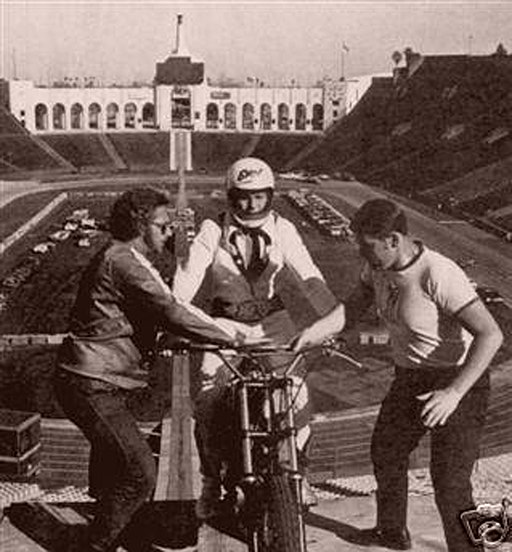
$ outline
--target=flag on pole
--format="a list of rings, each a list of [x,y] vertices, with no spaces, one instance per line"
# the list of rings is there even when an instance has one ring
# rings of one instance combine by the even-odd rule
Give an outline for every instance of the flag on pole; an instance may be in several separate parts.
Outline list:
[[[349,48],[345,43],[344,41],[342,44],[342,49],[346,52],[348,53],[350,50]]]

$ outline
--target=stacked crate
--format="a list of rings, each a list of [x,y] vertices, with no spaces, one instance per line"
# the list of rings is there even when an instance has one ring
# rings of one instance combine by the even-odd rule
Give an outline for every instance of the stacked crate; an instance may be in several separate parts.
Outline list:
[[[32,479],[39,472],[41,464],[41,416],[37,413],[0,409],[0,480],[19,481]]]

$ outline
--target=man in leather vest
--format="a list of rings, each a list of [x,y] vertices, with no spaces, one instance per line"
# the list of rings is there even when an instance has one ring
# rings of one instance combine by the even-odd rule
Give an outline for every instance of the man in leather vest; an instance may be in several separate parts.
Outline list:
[[[65,413],[83,432],[91,444],[89,471],[89,493],[97,499],[95,514],[84,542],[75,541],[76,550],[102,552],[113,550],[122,532],[153,490],[157,476],[153,454],[125,402],[131,390],[146,386],[147,372],[142,368],[144,356],[154,345],[147,338],[158,328],[190,338],[232,344],[234,340],[230,328],[223,330],[214,320],[192,305],[179,302],[162,279],[152,262],[165,248],[173,232],[169,201],[165,194],[150,188],[127,191],[114,203],[110,218],[110,231],[114,239],[97,254],[84,272],[73,309],[69,335],[60,349],[55,384],[57,397]]]

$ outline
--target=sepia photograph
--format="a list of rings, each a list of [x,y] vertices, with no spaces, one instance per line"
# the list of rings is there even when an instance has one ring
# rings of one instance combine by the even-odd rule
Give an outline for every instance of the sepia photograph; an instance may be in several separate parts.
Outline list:
[[[151,0],[0,0],[0,552],[376,552],[395,549],[425,552],[512,552],[512,4],[503,1]]]

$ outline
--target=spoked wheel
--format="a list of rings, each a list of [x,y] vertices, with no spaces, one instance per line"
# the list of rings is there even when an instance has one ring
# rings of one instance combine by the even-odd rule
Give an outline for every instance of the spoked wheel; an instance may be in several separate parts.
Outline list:
[[[306,552],[304,526],[301,511],[289,479],[285,474],[270,476],[267,481],[267,507],[262,514],[261,521],[255,532],[253,549],[259,552]]]

